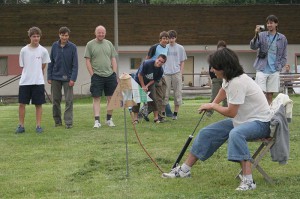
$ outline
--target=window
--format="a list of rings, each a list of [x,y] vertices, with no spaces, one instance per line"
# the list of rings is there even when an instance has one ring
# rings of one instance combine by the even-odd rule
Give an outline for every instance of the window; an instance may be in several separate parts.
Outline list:
[[[0,76],[7,76],[8,74],[8,66],[7,62],[8,64],[7,59],[8,61],[7,57],[0,57]]]
[[[142,58],[130,58],[130,69],[138,69],[142,62]]]

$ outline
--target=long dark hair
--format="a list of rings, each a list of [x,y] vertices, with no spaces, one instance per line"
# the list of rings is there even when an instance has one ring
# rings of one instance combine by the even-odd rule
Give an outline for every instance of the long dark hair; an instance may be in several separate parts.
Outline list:
[[[223,70],[224,79],[227,81],[229,81],[235,77],[239,76],[244,73],[243,67],[240,65],[238,57],[235,52],[225,47],[226,48],[221,48],[213,53],[209,55],[208,60],[209,65],[216,70]]]

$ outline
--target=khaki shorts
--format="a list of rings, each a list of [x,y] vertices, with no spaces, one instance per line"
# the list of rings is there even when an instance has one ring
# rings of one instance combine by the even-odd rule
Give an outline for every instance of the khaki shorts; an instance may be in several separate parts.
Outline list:
[[[164,105],[167,105],[169,102],[170,92],[173,87],[174,99],[174,105],[182,105],[182,75],[181,73],[177,73],[175,74],[169,75],[165,75],[166,85],[167,85],[165,98],[164,101]]]
[[[257,71],[256,76],[256,80],[255,78],[256,83],[260,86],[263,91],[268,93],[279,92],[280,82],[280,78],[279,73],[278,71],[274,73],[270,74],[267,74],[260,71]]]

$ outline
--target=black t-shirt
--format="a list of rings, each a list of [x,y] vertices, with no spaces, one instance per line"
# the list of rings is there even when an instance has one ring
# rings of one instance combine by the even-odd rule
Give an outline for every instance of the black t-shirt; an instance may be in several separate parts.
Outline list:
[[[158,43],[156,44],[155,44],[152,46],[150,48],[147,55],[149,55],[147,56],[151,59],[156,53],[157,46],[161,44]]]
[[[143,77],[144,83],[145,85],[149,83],[151,80],[158,81],[162,78],[163,72],[163,68],[161,67],[156,67],[154,66],[155,60],[145,60],[140,66],[135,76],[135,81],[139,84],[141,85],[138,78],[138,74],[142,75]]]

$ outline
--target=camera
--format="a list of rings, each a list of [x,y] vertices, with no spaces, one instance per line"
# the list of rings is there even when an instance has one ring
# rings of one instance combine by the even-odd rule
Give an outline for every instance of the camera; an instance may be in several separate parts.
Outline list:
[[[263,25],[257,25],[259,26],[259,30],[260,32],[265,30],[265,26]]]
[[[258,56],[257,54],[258,58],[264,59],[267,55],[268,53],[267,52],[259,51]]]

